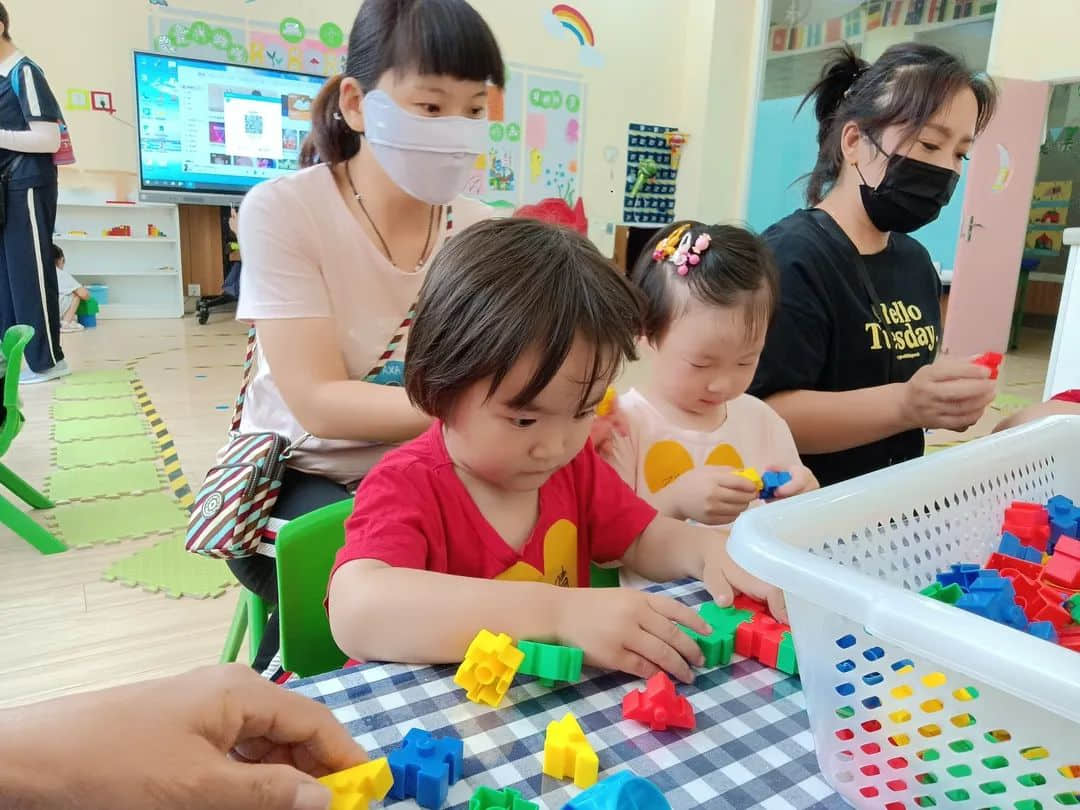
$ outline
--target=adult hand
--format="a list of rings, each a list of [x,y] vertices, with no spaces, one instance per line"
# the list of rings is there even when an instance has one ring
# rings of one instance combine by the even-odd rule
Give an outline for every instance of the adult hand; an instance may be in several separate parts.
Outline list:
[[[736,474],[732,468],[706,465],[692,469],[681,475],[665,488],[664,499],[672,504],[672,516],[682,519],[691,519],[706,525],[725,525],[731,523],[757,499],[759,491],[754,483]]]
[[[14,765],[15,783],[30,785],[26,804],[15,794],[16,806],[57,810],[180,810],[211,806],[219,810],[327,810],[332,794],[314,778],[359,764],[367,757],[326,707],[268,682],[241,665],[202,668],[184,675],[64,698],[0,713],[0,772]]]
[[[920,368],[902,388],[903,393],[900,407],[905,420],[914,427],[927,428],[942,428],[957,431],[963,431],[975,424],[995,397],[996,383],[989,379],[990,370],[984,366],[974,364],[971,359],[963,360],[944,357],[931,364]]]
[[[691,667],[704,665],[702,653],[694,641],[676,626],[676,622],[707,635],[712,631],[695,611],[671,598],[627,588],[567,589],[560,596],[560,613],[557,626],[559,641],[583,648],[587,664],[608,669],[616,669],[647,679],[660,670],[667,672],[685,683],[691,683],[694,677]]]

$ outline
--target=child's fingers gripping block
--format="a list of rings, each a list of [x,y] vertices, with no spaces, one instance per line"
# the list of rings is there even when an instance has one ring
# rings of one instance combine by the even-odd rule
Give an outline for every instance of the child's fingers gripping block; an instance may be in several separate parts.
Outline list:
[[[320,778],[319,782],[331,790],[333,795],[329,810],[369,810],[370,802],[383,800],[393,785],[393,777],[387,759],[384,758],[361,764],[349,769]]]
[[[567,713],[562,720],[552,722],[547,726],[542,769],[543,773],[557,779],[573,779],[578,788],[587,788],[595,784],[598,777],[598,757],[586,739],[580,726],[572,713]]]
[[[514,647],[511,638],[505,634],[496,635],[486,630],[481,630],[470,645],[465,657],[454,678],[454,683],[466,689],[468,698],[475,702],[482,702],[493,707],[497,707],[508,689],[525,656],[523,652]]]
[[[761,475],[763,484],[760,495],[762,500],[770,500],[774,498],[777,490],[789,483],[792,479],[791,473],[784,471],[767,471]]]
[[[739,625],[751,620],[754,614],[750,611],[731,607],[720,607],[714,602],[703,603],[698,612],[702,619],[712,628],[712,632],[706,637],[695,631],[680,625],[680,629],[694,640],[702,651],[707,668],[729,665],[734,649],[736,631]]]
[[[754,468],[747,468],[735,471],[735,475],[742,477],[755,484],[756,487],[759,491],[763,489],[764,483],[762,478],[758,471]]]

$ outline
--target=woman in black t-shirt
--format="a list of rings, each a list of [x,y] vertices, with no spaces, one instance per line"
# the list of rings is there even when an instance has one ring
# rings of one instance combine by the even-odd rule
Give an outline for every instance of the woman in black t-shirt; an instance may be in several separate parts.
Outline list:
[[[763,235],[776,254],[781,273],[781,304],[750,392],[764,399],[788,421],[803,459],[824,486],[922,455],[924,428],[964,430],[976,422],[995,395],[988,369],[965,360],[935,357],[941,339],[940,284],[926,249],[906,234],[934,220],[953,192],[963,160],[994,111],[995,93],[992,85],[974,76],[957,59],[935,46],[907,43],[891,47],[871,67],[847,48],[838,51],[804,101],[813,100],[819,124],[819,155],[806,190],[810,209],[797,211],[769,228]]]

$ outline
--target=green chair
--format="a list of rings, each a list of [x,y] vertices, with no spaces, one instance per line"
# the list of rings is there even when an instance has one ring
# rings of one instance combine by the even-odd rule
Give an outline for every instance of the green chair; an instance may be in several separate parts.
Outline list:
[[[4,334],[0,350],[6,363],[6,369],[4,373],[2,403],[5,411],[0,432],[0,458],[4,455],[20,431],[25,420],[21,412],[18,393],[20,375],[26,346],[34,336],[34,329],[28,325],[14,325]],[[52,554],[66,551],[67,547],[15,505],[0,495],[0,522],[43,554]],[[5,465],[0,464],[0,483],[15,495],[34,509],[51,509],[54,504]]]
[[[324,604],[331,571],[336,554],[344,544],[344,524],[353,509],[353,500],[346,499],[292,520],[283,526],[275,542],[282,665],[285,670],[307,677],[341,668],[348,659],[334,642]]]
[[[231,663],[236,661],[246,631],[249,636],[249,659],[253,662],[262,641],[270,609],[259,596],[246,589],[242,589],[222,653],[218,663]]]

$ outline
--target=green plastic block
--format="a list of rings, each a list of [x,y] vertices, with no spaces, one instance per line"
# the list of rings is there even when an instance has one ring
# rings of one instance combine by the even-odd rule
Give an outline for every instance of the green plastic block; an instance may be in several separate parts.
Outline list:
[[[699,608],[699,614],[706,623],[714,629],[709,636],[704,636],[686,627],[680,625],[680,629],[688,635],[697,643],[705,658],[705,664],[709,667],[725,666],[729,664],[733,653],[735,636],[738,626],[753,619],[753,615],[750,611],[740,610],[733,607],[721,607],[710,601]]]
[[[80,302],[77,311],[77,315],[96,315],[99,311],[99,304],[95,298],[90,298]]]
[[[963,594],[963,591],[959,585],[954,583],[945,588],[940,583],[936,582],[919,592],[922,594],[938,601],[952,605],[955,605]]]
[[[508,788],[501,791],[482,786],[474,794],[469,804],[469,810],[539,810],[539,806],[535,803],[525,801],[519,792]]]
[[[553,687],[558,680],[573,683],[580,680],[583,661],[583,649],[530,641],[521,641],[515,646],[526,655],[518,670],[521,674],[537,676],[542,686]]]
[[[792,637],[790,632],[784,632],[782,635],[775,668],[790,675],[795,675],[799,673]]]

